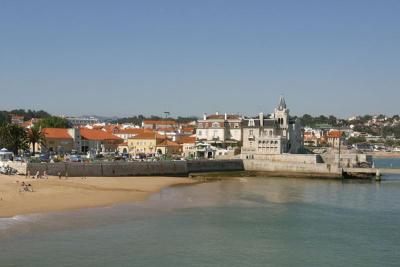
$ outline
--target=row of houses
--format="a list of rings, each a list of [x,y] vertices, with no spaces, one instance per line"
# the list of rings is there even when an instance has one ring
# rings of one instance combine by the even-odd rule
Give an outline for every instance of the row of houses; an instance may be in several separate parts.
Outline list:
[[[166,135],[162,135],[152,130],[140,128],[124,129],[119,129],[116,127],[107,127],[107,129],[89,129],[84,127],[82,128],[71,128],[67,129],[57,128],[47,128],[41,129],[45,140],[45,144],[38,144],[36,150],[43,152],[52,152],[58,154],[62,154],[74,152],[92,155],[117,152],[121,154],[128,154],[134,157],[145,157],[159,155],[178,155],[182,154],[182,141],[195,143],[195,136],[191,140],[184,138],[178,142],[170,140]]]
[[[385,137],[381,136],[377,136],[366,133],[355,131],[349,127],[339,129],[328,125],[327,126],[311,128],[308,127],[304,129],[304,145],[311,147],[332,147],[337,148],[341,145],[347,145],[350,138],[362,138],[365,143],[385,143],[385,141],[390,140],[396,141],[396,138],[393,136],[389,136]]]
[[[268,115],[261,113],[253,117],[249,117],[233,114],[204,114],[203,118],[197,121],[183,124],[179,124],[176,120],[171,119],[159,120],[144,120],[140,126],[128,124],[106,124],[92,119],[74,118],[75,128],[63,129],[48,128],[42,129],[46,142],[43,146],[39,146],[35,151],[50,152],[62,154],[74,151],[93,155],[116,152],[138,158],[160,155],[169,155],[182,156],[186,158],[199,158],[238,157],[240,153],[243,158],[255,159],[264,157],[272,154],[301,153],[303,146],[303,132],[298,120],[291,118],[285,99],[281,97],[273,113]]]
[[[349,133],[345,130],[318,128],[304,128],[304,143],[306,146],[313,147],[327,146],[337,148],[339,147],[339,143],[344,146],[346,138]]]

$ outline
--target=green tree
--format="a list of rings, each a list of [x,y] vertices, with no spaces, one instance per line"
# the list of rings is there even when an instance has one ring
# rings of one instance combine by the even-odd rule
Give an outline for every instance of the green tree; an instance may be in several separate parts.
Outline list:
[[[33,118],[43,118],[50,117],[50,114],[42,110],[37,111],[28,109],[29,110],[21,109],[16,109],[8,112],[9,114],[13,114],[23,116],[25,120],[29,120]]]
[[[335,116],[331,115],[330,115],[328,119],[328,123],[333,126],[336,126],[337,124],[337,120],[338,120]]]
[[[177,118],[177,122],[180,123],[188,123],[193,121],[197,121],[198,119],[199,118],[194,116],[184,117],[178,116]]]
[[[9,124],[4,124],[4,125],[0,127],[0,146],[6,148],[10,151],[11,151],[16,155],[17,155],[19,150],[23,149],[24,150],[28,148],[28,143],[27,134],[24,128],[21,127],[17,125]]]
[[[372,116],[370,115],[363,115],[365,116],[361,117],[361,121],[364,123],[365,123],[372,119]]]
[[[37,126],[43,129],[44,128],[69,128],[70,126],[69,121],[64,118],[53,116],[45,118],[41,120],[40,120]]]
[[[29,132],[28,133],[28,141],[31,145],[32,143],[32,154],[35,155],[35,145],[37,144],[41,144],[43,147],[45,144],[45,137],[41,130],[38,126],[34,126],[36,127],[31,128]]]
[[[9,122],[9,117],[8,112],[4,111],[0,111],[0,125],[2,125]]]
[[[302,125],[310,127],[314,126],[315,122],[314,124],[314,119],[311,115],[307,114],[304,114],[300,119]]]
[[[350,137],[347,142],[350,146],[351,145],[359,143],[364,143],[366,142],[366,138],[364,137]]]

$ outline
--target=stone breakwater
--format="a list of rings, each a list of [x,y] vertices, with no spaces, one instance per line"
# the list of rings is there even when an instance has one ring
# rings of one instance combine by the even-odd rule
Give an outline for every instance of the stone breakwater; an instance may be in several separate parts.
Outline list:
[[[200,160],[196,161],[170,161],[148,162],[114,162],[92,163],[28,163],[26,169],[32,175],[37,173],[44,174],[45,171],[48,175],[59,175],[73,177],[108,177],[131,176],[187,176],[192,173],[224,172],[235,171],[241,171],[260,172],[266,175],[277,176],[325,177],[341,177],[341,171],[337,168],[325,163],[292,162],[261,160]]]
[[[305,177],[328,178],[342,178],[342,171],[335,165],[324,163],[291,162],[274,161],[262,160],[243,160],[244,170],[254,172],[260,172],[265,175],[276,176]]]
[[[42,175],[45,171],[48,175],[59,175],[73,177],[80,177],[84,176],[93,177],[107,177],[130,176],[187,176],[191,173],[208,172],[233,171],[244,171],[243,160],[198,160],[196,161],[169,161],[147,162],[112,162],[90,163],[28,163],[26,169],[32,175],[38,172]]]

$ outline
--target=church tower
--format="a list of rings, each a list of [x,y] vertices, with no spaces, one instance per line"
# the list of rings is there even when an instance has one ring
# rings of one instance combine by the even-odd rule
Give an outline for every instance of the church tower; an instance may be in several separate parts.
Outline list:
[[[283,96],[281,94],[279,101],[278,107],[276,108],[275,109],[274,117],[280,128],[284,129],[288,129],[289,121],[289,109],[287,108],[285,100]]]

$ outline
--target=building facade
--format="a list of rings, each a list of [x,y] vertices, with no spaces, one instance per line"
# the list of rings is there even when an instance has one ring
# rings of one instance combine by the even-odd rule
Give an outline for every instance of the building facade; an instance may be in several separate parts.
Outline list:
[[[160,143],[157,144],[156,149],[156,153],[157,155],[174,156],[181,156],[182,151],[182,147],[177,143],[167,139],[163,139]]]
[[[142,128],[146,129],[157,130],[161,128],[170,128],[177,129],[178,127],[177,121],[170,119],[163,120],[161,119],[159,120],[143,120],[142,124]]]
[[[223,146],[236,145],[242,141],[242,131],[241,129],[242,117],[238,115],[230,115],[226,114],[222,115],[217,113],[212,115],[204,115],[203,119],[198,121],[197,125],[196,134],[196,139],[199,141],[212,144],[218,146]]]
[[[68,129],[58,128],[43,128],[42,132],[44,139],[43,144],[40,143],[35,145],[37,146],[36,151],[39,151],[43,153],[49,152],[53,152],[57,154],[62,154],[69,153],[74,150],[79,150],[75,142],[74,137]]]
[[[11,116],[11,124],[22,125],[24,122],[24,116],[13,114]]]
[[[178,141],[179,145],[180,143],[182,147],[182,156],[185,158],[195,158],[196,156],[196,137],[194,136],[184,136],[186,137],[181,137]]]
[[[242,124],[243,132],[243,144],[241,153],[241,157],[245,159],[264,159],[266,155],[273,155],[289,153],[292,154],[296,154],[301,152],[303,148],[303,138],[301,126],[298,120],[291,120],[289,114],[289,110],[286,105],[285,99],[281,96],[278,106],[273,114],[267,118],[261,112],[257,118],[248,118],[244,119]]]
[[[66,129],[62,128],[43,128],[42,132],[44,139],[43,145],[37,144],[36,151],[47,152],[53,152],[57,154],[62,154],[74,152],[81,153],[86,153],[90,155],[95,155],[103,153],[117,152],[120,145],[124,140],[106,131],[82,128],[70,128]]]
[[[156,149],[157,145],[163,141],[166,138],[154,132],[147,132],[138,135],[132,138],[128,139],[128,152],[131,156],[136,157],[144,157],[153,156],[157,153]]]
[[[80,136],[81,144],[81,153],[88,153],[91,155],[95,155],[103,153],[117,152],[119,144],[123,143],[123,139],[120,138],[108,132],[100,130],[81,128],[79,132]]]
[[[72,117],[66,116],[68,117],[64,117],[71,125],[73,127],[78,127],[88,125],[98,124],[101,121],[97,118],[93,117]]]
[[[336,148],[339,148],[340,145],[344,145],[345,143],[345,134],[343,131],[333,130],[327,133],[327,142],[328,146]]]

